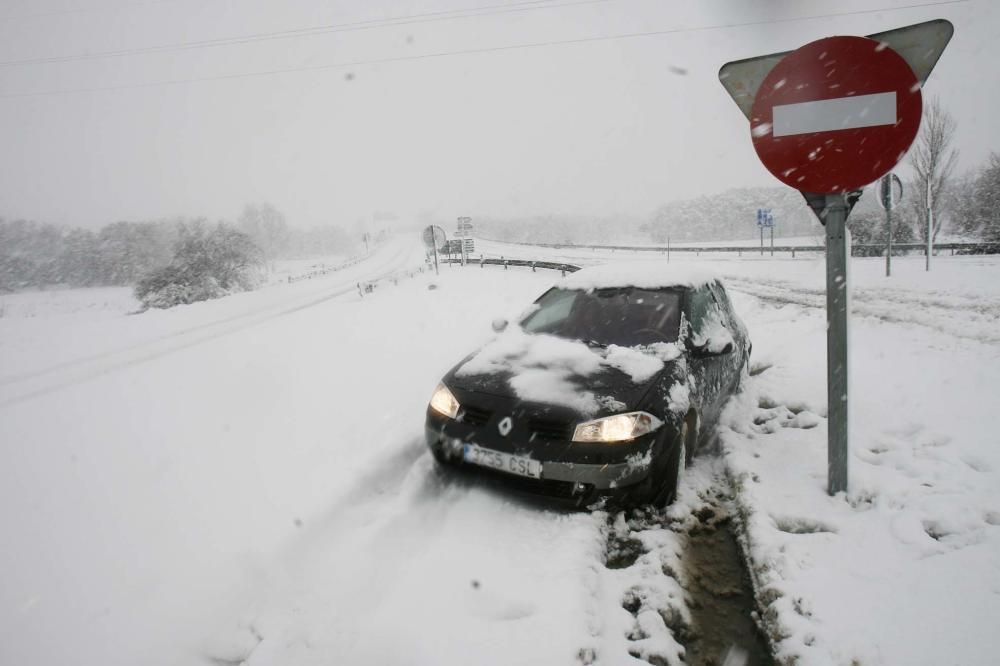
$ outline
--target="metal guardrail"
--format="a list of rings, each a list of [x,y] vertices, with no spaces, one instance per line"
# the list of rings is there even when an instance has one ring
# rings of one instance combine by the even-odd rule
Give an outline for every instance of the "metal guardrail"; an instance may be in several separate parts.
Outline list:
[[[514,245],[560,249],[578,249],[670,253],[676,252],[689,253],[739,253],[758,254],[788,252],[794,257],[797,252],[825,252],[825,245],[786,245],[770,247],[766,246],[762,249],[758,246],[695,246],[697,247],[604,245],[553,243],[532,243],[484,239],[483,240]],[[933,247],[937,251],[950,251],[952,255],[957,254],[1000,254],[1000,243],[935,243]],[[879,244],[854,244],[851,249],[852,256],[882,256],[886,246]],[[922,243],[893,243],[893,251],[918,251],[926,254],[926,245]]]
[[[505,270],[510,266],[530,267],[533,272],[538,268],[554,270],[560,270],[563,274],[575,272],[581,269],[581,267],[573,264],[557,262],[517,259],[495,258],[484,258],[479,260],[468,260],[467,265],[477,264],[481,267],[488,265],[492,265],[503,266]],[[442,263],[455,264],[461,264],[461,258],[448,258],[442,260]]]
[[[363,254],[352,258],[340,264],[333,266],[325,266],[311,270],[305,273],[287,277],[287,283],[293,283],[308,279],[311,279],[329,274],[357,264],[369,256],[371,254]]]

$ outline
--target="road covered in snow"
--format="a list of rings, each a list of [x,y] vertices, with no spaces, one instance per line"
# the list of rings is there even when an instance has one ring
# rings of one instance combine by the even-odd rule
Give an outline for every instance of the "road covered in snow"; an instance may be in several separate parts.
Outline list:
[[[825,326],[821,306],[822,262],[817,259],[707,262],[726,277],[754,341],[753,381],[727,409],[719,439],[722,456],[701,456],[685,477],[678,502],[663,515],[561,512],[436,469],[423,444],[424,409],[436,381],[453,363],[491,338],[490,320],[514,316],[560,277],[557,272],[442,266],[440,277],[422,271],[422,251],[408,239],[397,239],[345,271],[211,302],[130,316],[128,296],[108,290],[78,290],[66,300],[100,300],[100,308],[60,308],[52,304],[10,307],[0,322],[0,518],[7,548],[0,550],[0,663],[173,664],[642,664],[707,663],[754,648],[724,612],[706,613],[706,598],[739,596],[737,571],[724,589],[712,589],[719,563],[705,555],[705,543],[734,523],[748,555],[763,626],[781,658],[805,664],[992,663],[1000,644],[990,622],[1000,594],[1000,456],[990,418],[1000,369],[997,329],[1000,265],[984,259],[941,262],[928,281],[903,260],[889,289],[860,261],[855,302],[868,308],[854,320],[852,482],[846,498],[825,496]],[[591,263],[635,258],[586,252]],[[359,294],[357,282],[380,279],[372,293]]]

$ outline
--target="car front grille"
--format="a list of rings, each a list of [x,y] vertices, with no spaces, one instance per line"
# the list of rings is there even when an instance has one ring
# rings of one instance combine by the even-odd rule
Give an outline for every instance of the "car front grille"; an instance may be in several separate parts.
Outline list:
[[[547,440],[567,440],[571,439],[571,424],[565,421],[541,419],[531,419],[529,422],[529,427],[534,437]]]
[[[471,426],[480,427],[485,425],[489,421],[492,411],[471,405],[463,405],[462,410],[458,416],[458,420]]]

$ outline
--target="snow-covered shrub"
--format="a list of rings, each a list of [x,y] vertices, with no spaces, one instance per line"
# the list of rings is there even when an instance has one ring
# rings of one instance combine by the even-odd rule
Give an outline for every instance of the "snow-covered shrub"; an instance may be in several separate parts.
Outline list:
[[[216,298],[235,292],[254,289],[262,281],[264,266],[262,254],[249,236],[223,223],[210,229],[200,224],[183,228],[175,248],[173,260],[170,265],[150,273],[139,281],[135,288],[135,294],[145,308],[164,308]]]
[[[852,251],[853,256],[864,257],[873,257],[884,256],[887,231],[885,221],[884,212],[865,211],[857,212],[848,218],[847,225],[851,232],[853,246]],[[896,214],[893,221],[893,242],[897,244],[913,242],[914,238],[912,226],[901,221]],[[904,254],[899,249],[894,247],[893,255]]]

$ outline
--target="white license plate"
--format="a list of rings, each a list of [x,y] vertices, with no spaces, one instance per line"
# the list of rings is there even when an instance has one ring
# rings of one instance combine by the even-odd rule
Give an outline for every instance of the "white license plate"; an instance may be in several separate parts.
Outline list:
[[[465,444],[463,452],[463,458],[465,462],[500,470],[508,473],[539,479],[541,475],[542,465],[540,461],[480,447],[473,444]]]

